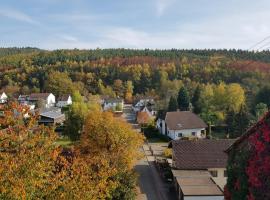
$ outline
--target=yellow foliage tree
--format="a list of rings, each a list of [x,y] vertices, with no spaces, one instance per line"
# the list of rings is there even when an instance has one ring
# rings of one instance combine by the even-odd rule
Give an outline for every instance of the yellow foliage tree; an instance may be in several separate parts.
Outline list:
[[[114,118],[112,113],[106,112],[90,112],[86,119],[83,133],[81,137],[81,148],[86,151],[93,155],[99,155],[101,152],[103,156],[107,156],[106,159],[110,161],[112,168],[116,168],[120,170],[130,170],[133,166],[135,161],[139,158],[138,149],[142,145],[144,137],[133,130],[129,124],[118,118]]]

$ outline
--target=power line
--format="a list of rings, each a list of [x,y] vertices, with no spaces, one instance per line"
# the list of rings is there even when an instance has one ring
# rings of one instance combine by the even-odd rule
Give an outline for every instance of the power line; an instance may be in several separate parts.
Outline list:
[[[267,46],[270,44],[270,42],[268,42],[266,43],[257,49],[256,50],[258,51],[262,49],[264,49],[262,48],[266,49],[270,48],[265,46]],[[263,47],[267,47],[265,48]]]
[[[262,43],[270,38],[270,36],[265,37],[263,40],[262,40],[258,42],[249,48],[248,51],[251,50]]]

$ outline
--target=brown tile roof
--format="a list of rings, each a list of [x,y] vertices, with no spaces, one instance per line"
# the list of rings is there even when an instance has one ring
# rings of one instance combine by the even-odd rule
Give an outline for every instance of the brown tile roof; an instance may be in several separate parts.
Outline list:
[[[29,96],[29,100],[37,100],[42,99],[46,100],[46,98],[51,94],[49,93],[33,93]]]
[[[173,155],[174,161],[173,166],[178,169],[198,169],[219,168],[225,168],[227,164],[227,155],[224,151],[231,145],[236,141],[231,139],[211,140],[206,139],[204,140],[182,140],[172,141]]]
[[[71,96],[68,94],[64,95],[63,95],[58,98],[58,101],[68,101],[68,98]]]
[[[202,128],[206,128],[207,126],[204,121],[195,114],[189,111],[177,111],[175,112],[167,112],[166,114],[165,121],[167,125],[167,127],[171,130],[181,130],[185,129]]]

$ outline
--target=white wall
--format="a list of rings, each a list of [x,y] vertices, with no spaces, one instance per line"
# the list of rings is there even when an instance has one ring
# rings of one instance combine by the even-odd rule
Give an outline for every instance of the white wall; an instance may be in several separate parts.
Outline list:
[[[204,137],[201,132],[203,130],[205,131],[205,129],[192,129],[178,130],[169,130],[168,128],[167,133],[168,135],[171,139],[176,140],[180,138],[181,138],[180,136],[179,138],[179,133],[182,133],[182,137],[195,137],[201,138]],[[195,132],[195,136],[192,135],[192,132]]]
[[[104,107],[105,112],[107,110],[113,109],[119,104],[120,104],[120,105],[122,108],[123,110],[124,103],[123,102],[119,103],[108,103],[105,102]]]
[[[72,100],[70,96],[69,97],[67,101],[58,101],[56,105],[56,106],[61,108],[72,104]]]
[[[55,96],[51,93],[47,98],[46,103],[46,107],[49,107],[54,106],[55,102]]]
[[[0,103],[5,103],[6,102],[8,97],[7,96],[3,91],[2,95],[0,92]]]
[[[165,124],[166,126],[165,122],[166,121],[159,118],[156,122],[156,127],[159,131],[161,134],[166,135],[165,128]]]
[[[227,177],[224,177],[224,170],[225,172],[226,168],[209,168],[208,171],[217,171],[217,177],[213,177],[213,176],[211,177],[216,184],[223,190],[224,190],[224,186],[226,185],[227,181]]]

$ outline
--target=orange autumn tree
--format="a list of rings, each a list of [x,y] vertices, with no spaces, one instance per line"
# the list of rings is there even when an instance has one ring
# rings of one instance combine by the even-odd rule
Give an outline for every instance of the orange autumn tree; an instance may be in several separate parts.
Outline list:
[[[69,149],[64,149],[56,146],[57,135],[50,129],[46,127],[37,125],[35,116],[29,115],[25,118],[27,109],[15,104],[10,104],[2,108],[0,138],[0,199],[75,199],[89,199],[93,200],[100,199],[132,199],[132,191],[135,184],[130,177],[134,177],[134,173],[131,169],[136,157],[138,157],[136,149],[142,143],[142,137],[134,134],[130,127],[123,122],[118,122],[109,114],[105,114],[96,112],[87,120],[85,132],[80,143]],[[91,133],[101,133],[108,136],[106,140],[100,140],[100,143],[95,142],[86,136]],[[98,122],[101,126],[108,118],[108,126],[102,127],[90,126],[91,122]],[[119,130],[119,138],[114,140],[112,135],[116,135]],[[128,131],[125,135],[123,131]],[[114,133],[109,137],[109,133]],[[127,152],[123,151],[126,147]],[[134,139],[134,143],[130,142]]]
[[[14,103],[1,106],[0,129],[0,199],[33,199],[45,196],[49,192],[48,188],[54,184],[53,179],[53,172],[56,156],[60,150],[52,144],[55,142],[56,136],[54,132],[49,129],[42,126],[36,126],[35,117],[29,113],[27,108]]]
[[[147,113],[148,112],[141,111],[143,112],[138,112],[137,115],[137,121],[140,125],[144,125],[148,124],[151,120],[151,119]]]
[[[81,151],[90,155],[101,157],[110,163],[111,169],[116,169],[116,173],[111,179],[118,185],[111,193],[111,199],[133,199],[135,186],[136,182],[136,178],[133,169],[135,162],[140,158],[139,149],[143,142],[144,137],[133,130],[129,124],[118,118],[114,118],[112,113],[106,112],[90,112],[86,119],[84,130],[81,139],[81,143],[80,147]]]

